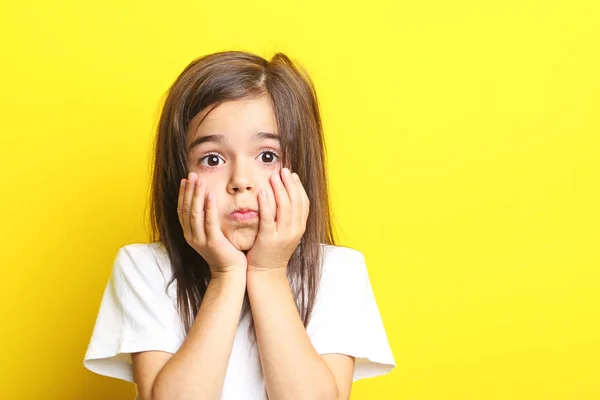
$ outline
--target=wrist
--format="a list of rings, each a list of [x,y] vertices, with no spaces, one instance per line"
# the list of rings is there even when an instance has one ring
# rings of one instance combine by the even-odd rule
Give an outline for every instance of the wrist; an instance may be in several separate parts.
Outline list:
[[[218,297],[224,296],[223,299],[228,298],[232,299],[235,298],[241,299],[243,297],[246,290],[246,278],[245,271],[240,272],[238,271],[230,271],[226,272],[221,272],[213,273],[207,287],[207,292],[209,291],[213,293]]]
[[[290,283],[287,274],[287,270],[286,266],[281,268],[263,269],[249,269],[247,273],[246,284],[246,288],[251,301],[256,301],[257,297],[262,298],[271,296],[275,293],[282,293],[282,290],[290,290]]]
[[[287,266],[282,267],[270,268],[260,268],[249,266],[246,274],[248,279],[283,279],[287,280]]]
[[[224,281],[235,281],[246,280],[246,268],[233,267],[227,270],[217,271],[211,271],[211,280]]]

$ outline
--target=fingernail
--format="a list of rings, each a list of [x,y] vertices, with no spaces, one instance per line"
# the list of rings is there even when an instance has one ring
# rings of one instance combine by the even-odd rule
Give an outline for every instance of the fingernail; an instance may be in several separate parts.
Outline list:
[[[283,168],[282,170],[284,174],[289,176],[290,172],[291,171],[287,168]]]
[[[276,181],[279,182],[281,182],[281,178],[279,174],[280,173],[276,173],[274,176]]]
[[[294,180],[297,181],[299,180],[299,176],[295,173],[292,174]]]
[[[259,192],[262,197],[265,197],[266,195],[266,191],[263,189],[261,189],[260,192]]]
[[[191,171],[188,175],[188,180],[191,180],[192,178],[193,171],[192,173]]]

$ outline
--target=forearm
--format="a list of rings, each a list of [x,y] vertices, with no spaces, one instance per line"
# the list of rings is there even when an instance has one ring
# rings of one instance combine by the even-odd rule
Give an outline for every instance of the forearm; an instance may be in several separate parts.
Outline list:
[[[316,351],[307,335],[306,330],[298,313],[284,268],[271,271],[248,271],[247,286],[257,337],[260,358],[268,394],[271,400],[292,399],[337,399],[337,389],[335,380],[327,365]]]
[[[215,277],[210,281],[194,322],[183,344],[173,357],[167,362],[158,375],[153,386],[152,395],[152,400],[216,399],[220,398],[225,375],[229,360],[241,312],[246,282],[246,272],[242,270],[228,275],[222,275]]]

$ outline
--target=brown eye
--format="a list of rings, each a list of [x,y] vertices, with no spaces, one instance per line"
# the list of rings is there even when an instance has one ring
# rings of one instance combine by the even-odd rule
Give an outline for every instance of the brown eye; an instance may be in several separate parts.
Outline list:
[[[266,163],[272,163],[276,161],[279,157],[278,156],[275,152],[271,151],[263,151],[259,156],[261,162]]]
[[[219,161],[223,160],[222,159],[221,157],[215,154],[210,154],[208,155],[203,157],[199,160],[202,165],[210,167],[215,167],[219,165]],[[223,162],[224,164],[224,159]]]

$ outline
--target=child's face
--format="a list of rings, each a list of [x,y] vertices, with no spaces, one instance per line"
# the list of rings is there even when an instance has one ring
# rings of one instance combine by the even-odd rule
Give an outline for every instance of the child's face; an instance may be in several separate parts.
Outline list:
[[[251,248],[257,235],[259,223],[258,213],[231,214],[236,208],[244,208],[258,212],[258,194],[260,189],[266,189],[274,210],[275,203],[272,189],[269,180],[270,176],[281,169],[281,150],[279,140],[268,136],[277,133],[276,118],[270,101],[266,96],[256,98],[225,102],[213,109],[198,126],[199,122],[206,112],[202,112],[195,116],[191,122],[188,140],[188,168],[190,172],[196,172],[200,179],[205,179],[207,191],[213,192],[217,201],[221,229],[228,240],[239,250],[247,250]],[[199,144],[192,145],[201,138],[209,139]]]

